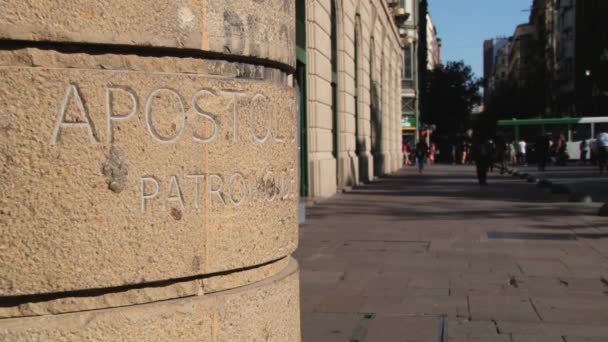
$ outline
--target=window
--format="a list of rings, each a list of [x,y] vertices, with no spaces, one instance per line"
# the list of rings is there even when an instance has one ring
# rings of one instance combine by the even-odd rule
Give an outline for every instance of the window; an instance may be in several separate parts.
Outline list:
[[[412,75],[412,45],[410,44],[405,44],[404,49],[404,53],[403,74],[403,79],[404,79],[408,80],[413,78]]]
[[[402,114],[412,114],[414,113],[414,109],[415,99],[413,98],[407,98],[403,97],[402,100]]]

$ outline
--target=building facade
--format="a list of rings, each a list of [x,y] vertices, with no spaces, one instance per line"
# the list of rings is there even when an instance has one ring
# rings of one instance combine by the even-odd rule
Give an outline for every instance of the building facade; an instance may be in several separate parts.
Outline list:
[[[403,60],[401,76],[401,106],[402,132],[404,141],[410,142],[416,139],[419,120],[419,104],[418,53],[419,45],[418,34],[420,14],[420,0],[401,0],[400,4],[409,15],[407,19],[399,28],[399,32],[403,47]]]
[[[487,106],[490,101],[492,93],[501,79],[506,79],[508,66],[508,50],[509,38],[505,37],[496,37],[496,38],[485,40],[483,44],[483,60],[484,66],[483,70],[484,84],[484,105]]]
[[[401,142],[401,74],[403,59],[400,38],[389,3],[381,0],[298,0],[296,17],[297,67],[296,79],[300,89],[300,178],[301,196],[314,198],[330,196],[341,190],[395,171],[402,165]]]
[[[433,70],[441,64],[441,40],[437,34],[437,30],[432,20],[431,15],[427,13],[426,17],[427,19],[427,26],[426,24],[427,32],[427,49],[428,53],[427,58],[427,70]]]
[[[608,114],[608,85],[605,81],[608,77],[608,21],[604,20],[608,12],[608,2],[600,0],[534,0],[529,22],[535,27],[539,40],[539,55],[544,61],[538,65],[542,67],[545,92],[545,116],[594,116]]]

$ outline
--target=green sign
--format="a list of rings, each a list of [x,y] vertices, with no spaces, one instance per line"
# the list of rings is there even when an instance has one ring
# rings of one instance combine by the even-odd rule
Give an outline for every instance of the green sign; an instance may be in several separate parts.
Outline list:
[[[416,118],[412,116],[408,116],[406,117],[402,117],[401,124],[402,124],[402,128],[416,128]]]

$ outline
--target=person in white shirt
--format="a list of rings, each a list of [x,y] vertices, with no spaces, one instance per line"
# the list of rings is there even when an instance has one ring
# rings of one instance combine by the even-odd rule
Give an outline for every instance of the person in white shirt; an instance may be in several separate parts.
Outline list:
[[[526,143],[524,139],[521,139],[518,143],[519,163],[524,166],[527,165],[526,156]]]

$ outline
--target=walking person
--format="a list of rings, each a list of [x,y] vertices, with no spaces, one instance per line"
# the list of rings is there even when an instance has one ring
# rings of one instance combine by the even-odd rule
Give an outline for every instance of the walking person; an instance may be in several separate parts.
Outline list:
[[[536,157],[538,165],[538,171],[544,172],[546,168],[547,161],[549,153],[549,139],[544,135],[540,135],[536,142]]]
[[[579,145],[580,159],[580,164],[582,165],[586,165],[587,157],[588,151],[589,153],[589,146],[586,140],[584,138]]]
[[[490,165],[492,162],[492,143],[490,140],[481,138],[473,145],[472,158],[474,159],[476,166],[476,170],[478,181],[480,185],[487,185],[487,175]]]
[[[425,161],[428,155],[429,148],[424,140],[422,140],[416,145],[415,154],[416,164],[419,173],[422,173],[424,166]]]
[[[519,164],[521,164],[523,166],[527,166],[526,150],[527,144],[525,140],[523,139],[522,139],[518,142],[518,146]]]
[[[404,166],[408,166],[410,163],[409,158],[409,154],[407,144],[406,142],[403,142],[402,147],[403,160],[403,164]]]
[[[429,165],[433,165],[435,160],[436,147],[435,143],[431,143],[430,147],[429,156]]]
[[[512,141],[509,145],[510,157],[512,167],[517,165],[518,158],[517,145],[515,141]]]
[[[463,142],[461,146],[462,146],[461,157],[461,164],[464,165],[465,165],[468,159],[467,152],[467,146],[466,142]]]
[[[606,163],[608,155],[608,134],[604,128],[601,132],[597,137],[596,142],[597,140],[598,163],[600,175],[602,175],[606,166]]]

